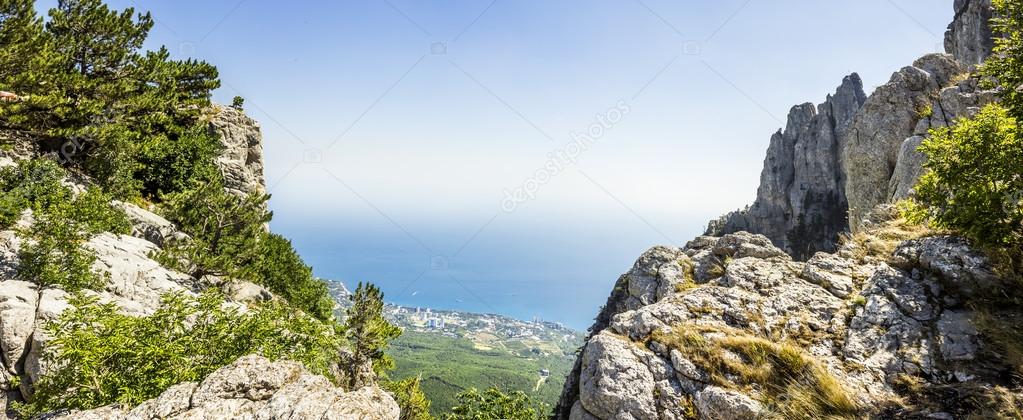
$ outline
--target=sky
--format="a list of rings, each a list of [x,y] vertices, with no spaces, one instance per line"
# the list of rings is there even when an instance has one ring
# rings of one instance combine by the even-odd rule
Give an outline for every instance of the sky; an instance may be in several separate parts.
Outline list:
[[[660,244],[680,246],[702,232],[708,220],[752,202],[770,135],[783,126],[790,106],[806,102],[821,103],[850,72],[860,72],[868,93],[921,54],[941,51],[944,28],[952,18],[952,0],[714,0],[388,0],[283,2],[263,0],[109,1],[109,5],[151,10],[157,22],[147,47],[167,46],[176,58],[199,58],[218,65],[223,82],[214,99],[228,104],[236,94],[245,97],[246,111],[263,126],[267,183],[275,216],[272,229],[289,237],[318,275],[353,285],[364,280],[381,285],[389,300],[403,304],[500,313],[526,319],[537,316],[585,329],[617,279],[645,249]]]

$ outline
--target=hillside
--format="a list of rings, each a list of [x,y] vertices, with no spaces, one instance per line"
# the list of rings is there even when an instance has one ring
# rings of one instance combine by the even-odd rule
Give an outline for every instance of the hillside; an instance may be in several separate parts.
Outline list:
[[[551,407],[556,404],[566,377],[571,369],[577,349],[583,344],[583,334],[552,322],[525,322],[498,315],[403,307],[388,305],[385,310],[386,318],[403,329],[402,336],[392,341],[387,353],[396,360],[396,368],[390,375],[397,378],[420,376],[422,389],[431,402],[431,412],[436,416],[449,412],[456,404],[458,394],[470,388],[483,389],[495,388],[522,391]],[[348,290],[341,282],[329,281],[330,288],[340,307],[347,307]]]

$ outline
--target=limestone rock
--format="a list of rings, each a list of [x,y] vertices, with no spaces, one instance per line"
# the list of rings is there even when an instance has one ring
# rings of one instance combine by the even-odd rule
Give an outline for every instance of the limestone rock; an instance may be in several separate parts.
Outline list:
[[[266,193],[266,188],[264,174],[262,136],[258,122],[250,118],[241,111],[230,107],[215,106],[210,121],[210,128],[213,133],[217,134],[224,149],[216,162],[225,178],[225,187],[229,192],[239,195],[247,195],[253,193],[261,194]]]
[[[854,291],[856,286],[854,278],[858,273],[854,262],[831,254],[818,253],[807,262],[801,274],[802,278],[826,289],[838,298],[847,298]]]
[[[973,66],[982,63],[991,53],[994,46],[992,39],[992,30],[989,23],[993,15],[991,0],[954,0],[955,16],[954,21],[949,25],[944,41],[946,52],[952,54],[963,64]]]
[[[115,201],[113,205],[125,213],[132,225],[132,235],[138,238],[145,239],[160,247],[165,246],[168,242],[178,240],[184,240],[188,238],[184,233],[180,232],[174,224],[160,216],[156,214],[141,208],[133,204]]]
[[[129,236],[104,233],[91,239],[86,246],[95,252],[97,257],[94,267],[96,271],[110,274],[106,287],[107,297],[116,302],[125,313],[132,315],[148,315],[159,306],[162,295],[171,292],[194,292],[197,288],[196,280],[185,274],[169,270],[150,258],[151,253],[158,251],[157,247],[149,241]]]
[[[856,231],[865,214],[878,205],[887,202],[891,196],[888,191],[904,141],[913,136],[919,121],[925,116],[924,111],[931,107],[944,85],[963,70],[952,56],[943,54],[930,54],[916,61],[913,66],[906,67],[894,74],[889,82],[877,89],[868,99],[849,130],[843,151],[843,172],[845,176],[845,192],[848,199],[849,217],[849,227]]]
[[[926,160],[926,156],[918,150],[925,138],[922,136],[918,135],[909,138],[904,141],[900,148],[895,168],[888,187],[890,194],[888,201],[893,202],[910,197],[913,188],[918,182],[924,171],[923,165]]]
[[[841,158],[844,138],[854,117],[866,101],[860,77],[855,73],[846,77],[834,95],[829,95],[824,103],[816,107],[811,104],[796,106],[790,111],[786,128],[773,136],[768,149],[755,202],[750,208],[726,215],[711,224],[707,233],[715,236],[742,231],[748,231],[766,235],[773,243],[791,253],[798,259],[805,259],[817,251],[833,250],[837,235],[847,227],[845,211],[847,206],[844,191]]]
[[[698,393],[694,402],[701,417],[705,419],[734,420],[751,420],[760,418],[766,413],[762,405],[748,396],[738,392],[730,391],[717,387],[711,386]]]
[[[580,402],[585,411],[598,418],[605,419],[685,419],[678,403],[681,393],[671,365],[651,352],[640,349],[628,340],[605,333],[591,339],[582,356],[584,369],[580,379]]]
[[[0,348],[3,352],[2,359],[8,372],[12,374],[23,374],[23,359],[29,347],[29,343],[34,327],[35,316],[39,292],[34,284],[16,280],[7,280],[0,283]]]
[[[81,412],[74,412],[55,418],[96,418],[120,420],[153,419],[193,419],[240,418],[256,420],[268,419],[305,419],[390,420],[399,418],[399,407],[391,396],[374,385],[351,392],[346,392],[332,385],[326,378],[308,373],[300,364],[285,361],[273,362],[259,356],[245,356],[211,374],[199,384],[185,383],[172,386],[159,396],[127,411],[112,406]]]

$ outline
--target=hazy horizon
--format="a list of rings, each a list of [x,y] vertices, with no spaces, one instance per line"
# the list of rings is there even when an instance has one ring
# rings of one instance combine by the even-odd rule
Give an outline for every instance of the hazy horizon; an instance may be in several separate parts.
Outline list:
[[[221,104],[243,95],[248,113],[262,124],[274,230],[290,238],[318,275],[353,285],[361,280],[380,284],[390,302],[499,313],[525,319],[536,315],[585,329],[617,279],[645,249],[658,244],[681,245],[702,231],[708,220],[753,201],[769,136],[783,126],[789,107],[804,102],[821,103],[851,71],[860,73],[868,93],[922,54],[939,51],[953,4],[935,8],[932,0],[882,0],[837,3],[802,0],[777,3],[748,0],[701,2],[578,0],[560,2],[487,0],[437,3],[394,0],[355,2],[308,2],[283,9],[279,2],[248,0],[212,3],[192,0],[166,3],[111,0],[111,6],[151,9],[157,21],[148,46],[167,45],[174,56],[202,58],[218,66],[225,85],[214,96]]]

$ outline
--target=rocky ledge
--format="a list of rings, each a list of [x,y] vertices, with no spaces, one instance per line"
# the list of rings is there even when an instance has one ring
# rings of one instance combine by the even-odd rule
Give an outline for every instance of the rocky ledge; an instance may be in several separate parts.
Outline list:
[[[699,237],[683,248],[656,247],[644,254],[616,285],[608,304],[600,315],[566,385],[557,415],[563,419],[626,419],[881,418],[947,418],[997,413],[1000,405],[983,403],[983,398],[1010,393],[1011,370],[1002,348],[982,332],[987,313],[975,312],[973,304],[985,290],[994,290],[999,281],[987,259],[960,238],[936,235],[923,228],[905,225],[888,207],[870,215],[865,229],[833,254],[819,252],[806,262],[794,261],[766,237],[743,232],[717,237]],[[1019,320],[1018,310],[995,315]]]
[[[86,411],[61,414],[52,418],[92,420],[205,419],[302,419],[389,420],[399,418],[399,407],[392,397],[376,386],[365,387],[353,392],[347,392],[334,386],[324,377],[310,374],[300,364],[292,362],[273,362],[258,356],[246,356],[216,371],[199,383],[180,383],[166,390],[158,397],[128,410],[112,406]]]

